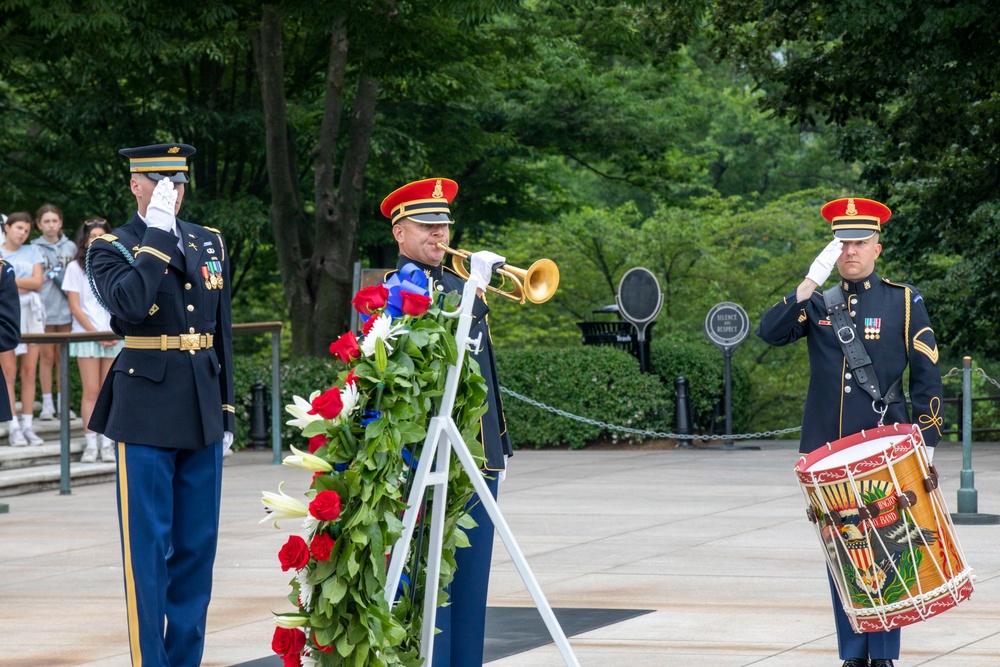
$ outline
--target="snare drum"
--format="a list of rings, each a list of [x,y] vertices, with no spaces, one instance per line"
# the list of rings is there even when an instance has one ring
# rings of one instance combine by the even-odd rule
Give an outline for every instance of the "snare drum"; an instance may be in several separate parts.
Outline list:
[[[973,591],[972,569],[967,565],[938,485],[936,469],[930,466],[919,427],[907,423],[873,429],[832,442],[801,458],[795,469],[807,506],[807,515],[815,525],[845,611],[856,633],[890,630],[935,616],[967,599]]]

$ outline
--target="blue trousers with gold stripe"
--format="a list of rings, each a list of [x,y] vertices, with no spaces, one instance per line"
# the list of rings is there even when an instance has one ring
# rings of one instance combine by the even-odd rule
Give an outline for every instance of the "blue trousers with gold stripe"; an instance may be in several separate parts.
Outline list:
[[[472,506],[470,514],[478,526],[466,532],[471,546],[456,550],[456,572],[449,589],[450,605],[437,609],[437,633],[434,638],[433,667],[481,667],[483,662],[486,607],[495,529],[483,504],[476,495],[469,501]],[[498,496],[498,481],[494,472],[484,479],[494,499]]]
[[[187,450],[117,443],[117,493],[124,573],[130,649],[133,667],[197,667],[201,662],[218,535],[222,469],[222,441],[205,449]]]
[[[901,644],[900,639],[901,632],[899,628],[888,631],[883,631],[856,633],[850,623],[833,580],[827,571],[833,602],[837,633],[839,655],[840,659],[845,660],[852,658],[870,659],[888,659],[895,660],[899,658]]]

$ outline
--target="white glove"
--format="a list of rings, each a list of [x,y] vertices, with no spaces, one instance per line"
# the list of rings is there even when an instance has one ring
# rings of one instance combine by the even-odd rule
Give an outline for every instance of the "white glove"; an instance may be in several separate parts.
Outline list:
[[[472,254],[470,260],[470,279],[476,280],[478,288],[485,289],[489,283],[495,269],[506,263],[506,258],[490,251],[479,251]]]
[[[506,475],[508,455],[503,455],[504,464],[504,468],[498,472],[497,479],[498,477],[498,484],[504,482]]]
[[[843,242],[839,239],[835,238],[822,250],[813,262],[808,272],[805,277],[813,281],[822,286],[829,277],[842,251]]]
[[[927,455],[928,463],[932,463],[936,447],[924,447]]]
[[[167,232],[174,233],[175,225],[175,208],[177,193],[172,182],[165,178],[156,185],[147,208],[146,217],[147,225]]]
[[[231,432],[225,430],[223,441],[223,453],[224,455],[230,451],[234,440],[234,434]]]

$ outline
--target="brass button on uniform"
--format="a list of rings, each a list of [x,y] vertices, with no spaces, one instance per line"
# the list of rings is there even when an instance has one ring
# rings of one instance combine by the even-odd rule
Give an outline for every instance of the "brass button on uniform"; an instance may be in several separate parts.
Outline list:
[[[192,289],[192,284],[190,283],[185,283],[184,288],[185,290],[189,290]]]
[[[189,352],[191,355],[195,355],[196,351],[196,350],[191,349],[193,350],[189,350]]]
[[[194,310],[195,309],[193,304],[189,304],[187,307],[188,312],[193,312]]]
[[[134,374],[134,369],[132,368],[131,367],[128,371],[129,374],[132,375]]]
[[[845,393],[850,393],[851,391],[851,387],[846,385],[844,389]]]
[[[850,372],[846,372],[848,373],[845,373],[845,379],[849,379],[848,380],[852,378],[852,374]]]
[[[189,333],[192,334],[196,333],[195,332],[195,328],[194,327],[190,327],[189,329]]]

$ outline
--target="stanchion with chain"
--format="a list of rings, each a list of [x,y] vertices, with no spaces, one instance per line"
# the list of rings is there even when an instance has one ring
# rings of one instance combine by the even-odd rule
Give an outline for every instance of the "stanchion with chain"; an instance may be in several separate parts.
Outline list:
[[[974,485],[974,471],[972,467],[972,415],[971,386],[972,362],[971,357],[965,356],[963,360],[962,379],[963,422],[962,429],[963,451],[963,467],[960,474],[960,488],[957,494],[957,503],[958,511],[951,514],[953,523],[971,525],[990,525],[1000,523],[1000,515],[990,514],[982,514],[978,512],[978,493]]]

